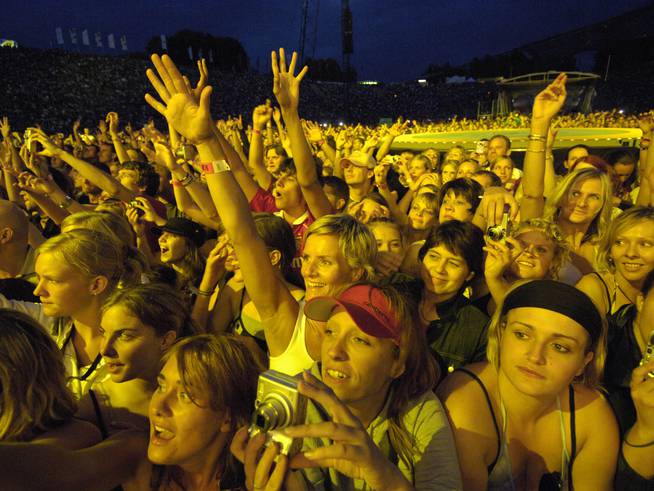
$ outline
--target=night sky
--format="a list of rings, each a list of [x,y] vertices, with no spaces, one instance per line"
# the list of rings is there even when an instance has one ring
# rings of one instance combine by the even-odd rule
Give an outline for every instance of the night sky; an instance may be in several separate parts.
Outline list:
[[[400,81],[418,78],[430,63],[464,63],[473,57],[502,52],[551,35],[602,20],[648,4],[650,0],[534,0],[493,2],[480,0],[453,0],[431,1],[405,0],[350,0],[354,29],[354,53],[351,60],[361,79]],[[244,46],[254,67],[259,59],[261,71],[269,71],[270,50],[280,46],[290,49],[298,49],[303,0],[281,0],[261,1],[243,0],[161,1],[147,0],[117,1],[89,1],[3,0],[0,9],[0,36],[17,40],[21,45],[46,48],[56,46],[55,27],[62,27],[69,48],[68,28],[76,27],[79,40],[83,29],[88,28],[92,44],[96,30],[106,34],[115,32],[117,44],[121,34],[127,35],[129,51],[142,51],[150,37],[164,33],[170,35],[183,28],[237,38]],[[340,0],[320,0],[315,58],[332,57],[341,60]],[[310,0],[310,18],[307,28],[307,57],[312,55],[313,23],[317,1]]]

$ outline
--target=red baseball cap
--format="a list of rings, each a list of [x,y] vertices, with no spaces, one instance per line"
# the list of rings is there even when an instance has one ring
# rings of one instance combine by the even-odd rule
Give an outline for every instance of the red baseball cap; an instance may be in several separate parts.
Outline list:
[[[350,316],[361,330],[371,336],[384,339],[390,339],[399,346],[402,331],[402,327],[391,311],[390,303],[379,288],[368,284],[358,284],[348,288],[337,297],[315,297],[307,302],[304,309],[305,315],[310,319],[321,321],[327,321],[336,307],[342,307]]]

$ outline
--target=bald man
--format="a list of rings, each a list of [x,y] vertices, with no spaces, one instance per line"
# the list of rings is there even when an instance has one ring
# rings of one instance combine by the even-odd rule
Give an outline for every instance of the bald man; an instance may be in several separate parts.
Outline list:
[[[28,229],[29,223],[27,215],[15,204],[6,200],[0,200],[0,278],[21,278],[35,282],[34,273],[34,251],[28,244]]]

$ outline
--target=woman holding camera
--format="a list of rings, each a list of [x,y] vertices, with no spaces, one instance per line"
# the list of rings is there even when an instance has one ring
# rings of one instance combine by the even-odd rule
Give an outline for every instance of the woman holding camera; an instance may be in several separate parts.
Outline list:
[[[317,297],[307,302],[305,313],[309,318],[326,323],[320,363],[304,374],[298,385],[299,392],[313,401],[307,408],[306,424],[282,429],[287,436],[304,439],[302,453],[290,460],[291,467],[303,466],[303,478],[311,484],[327,480],[335,489],[347,488],[351,478],[354,489],[398,490],[407,489],[460,489],[461,485],[451,430],[440,403],[431,390],[438,377],[437,367],[426,348],[422,331],[414,318],[415,306],[392,288],[360,283],[347,288],[335,297]],[[269,476],[272,458],[278,449],[268,449],[257,465],[256,455],[263,438],[255,437],[246,445],[247,436],[239,432],[235,440],[234,450],[245,453],[246,474],[250,488],[264,489],[268,479],[277,483],[280,475]]]
[[[518,286],[509,292],[494,316],[489,330],[488,361],[471,365],[450,375],[439,388],[439,394],[452,422],[465,489],[548,489],[605,490],[612,489],[619,447],[618,427],[610,406],[596,389],[600,381],[604,357],[604,323],[593,302],[583,293],[569,285],[551,280],[534,280]]]
[[[484,264],[484,273],[487,287],[490,293],[475,300],[475,304],[487,312],[492,313],[497,305],[501,303],[510,287],[518,282],[540,279],[557,279],[559,271],[568,258],[568,248],[557,225],[542,219],[529,219],[519,223],[511,232],[505,241],[487,239],[487,244],[484,250],[487,254]]]

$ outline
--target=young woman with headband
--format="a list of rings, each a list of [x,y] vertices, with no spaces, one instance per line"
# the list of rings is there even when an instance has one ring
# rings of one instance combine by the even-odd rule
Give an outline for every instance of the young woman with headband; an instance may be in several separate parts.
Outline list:
[[[489,331],[488,362],[474,364],[455,372],[445,379],[438,391],[451,420],[460,461],[465,489],[480,490],[549,489],[612,490],[619,446],[617,423],[610,406],[597,390],[604,360],[604,323],[594,304],[585,294],[571,286],[551,280],[535,280],[523,284],[510,291],[494,315]]]

